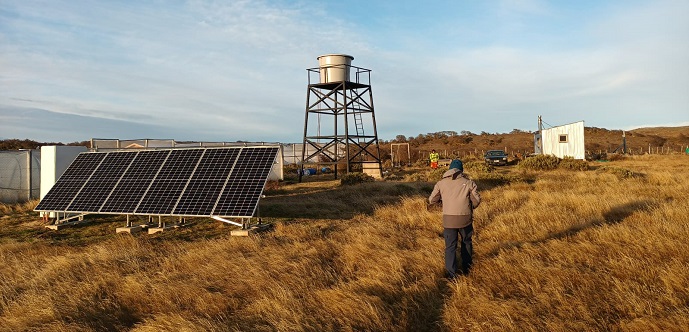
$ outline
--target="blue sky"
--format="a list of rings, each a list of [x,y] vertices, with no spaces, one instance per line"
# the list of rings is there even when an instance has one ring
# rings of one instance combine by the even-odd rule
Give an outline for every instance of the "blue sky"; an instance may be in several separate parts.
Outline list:
[[[508,132],[514,129],[535,130],[538,114],[552,126],[584,120],[586,126],[621,129],[655,126],[689,126],[689,0],[567,1],[511,0],[461,1],[205,1],[57,1],[3,0],[0,9],[0,137],[69,142],[94,138],[170,138],[180,140],[301,142],[303,131],[308,68],[317,67],[317,55],[342,52],[354,56],[352,65],[372,69],[371,80],[379,138],[384,139],[441,131]]]

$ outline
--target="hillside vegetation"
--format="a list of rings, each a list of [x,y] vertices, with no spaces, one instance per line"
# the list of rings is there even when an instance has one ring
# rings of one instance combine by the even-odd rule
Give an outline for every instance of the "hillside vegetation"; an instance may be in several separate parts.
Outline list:
[[[505,150],[512,155],[533,153],[533,132],[515,129],[508,133],[494,133],[482,132],[478,134],[467,131],[445,131],[433,133],[421,134],[414,137],[407,137],[403,135],[397,135],[394,139],[380,138],[380,148],[383,160],[390,159],[391,143],[409,143],[411,152],[411,161],[424,160],[432,149],[436,149],[443,157],[474,155],[486,150],[497,149]],[[677,153],[689,144],[689,126],[682,127],[665,127],[643,128],[626,131],[627,147],[634,154],[648,153],[650,147],[654,153],[671,151]],[[602,152],[606,151],[611,152],[619,148],[622,144],[622,130],[611,130],[603,128],[585,127],[585,149],[591,153]],[[46,145],[66,145],[62,143],[46,142],[39,142],[28,139],[7,139],[0,141],[0,150],[34,149]],[[90,140],[65,144],[69,145],[78,145],[90,147]],[[405,149],[399,149],[404,160],[410,159],[406,156]]]
[[[407,182],[403,179],[435,176],[424,169],[403,169],[394,174],[399,179],[340,187],[338,181],[311,177],[308,182],[271,184],[260,206],[264,220],[274,223],[273,230],[246,238],[228,236],[231,226],[207,219],[192,219],[187,227],[153,235],[115,234],[115,228],[124,225],[124,217],[95,217],[92,223],[58,231],[47,231],[30,205],[0,207],[0,331],[459,331],[683,331],[689,324],[689,205],[688,156],[645,155],[629,157],[606,163],[590,163],[589,170],[532,171],[510,166],[497,169],[468,168],[469,175],[476,180],[484,200],[475,217],[475,266],[470,275],[451,282],[444,279],[441,211],[425,206],[433,182]]]
[[[420,160],[425,160],[432,149],[436,149],[443,157],[461,157],[480,154],[484,151],[495,149],[504,150],[511,155],[534,153],[533,133],[515,129],[509,133],[491,133],[483,132],[477,134],[466,131],[457,132],[449,131],[424,134],[420,134],[415,137],[406,137],[400,134],[393,140],[382,142],[381,149],[384,159],[388,159],[392,149],[401,155],[402,160],[407,160],[405,148],[391,148],[391,143],[409,143],[411,151],[411,163]],[[689,126],[683,127],[663,127],[634,129],[625,133],[628,152],[636,154],[652,153],[681,153],[689,144]],[[621,151],[623,131],[592,127],[585,127],[584,133],[585,141],[585,150],[590,154],[598,154],[606,152]]]

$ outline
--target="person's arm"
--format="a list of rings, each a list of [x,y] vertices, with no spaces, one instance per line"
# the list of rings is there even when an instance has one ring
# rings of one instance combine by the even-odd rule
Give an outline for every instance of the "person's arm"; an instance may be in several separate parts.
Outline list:
[[[481,198],[479,193],[477,189],[477,184],[476,186],[475,182],[471,181],[471,185],[470,198],[472,205],[473,208],[477,208],[480,204],[481,202]]]
[[[437,183],[428,199],[430,204],[434,204],[440,201],[441,199],[440,191]]]

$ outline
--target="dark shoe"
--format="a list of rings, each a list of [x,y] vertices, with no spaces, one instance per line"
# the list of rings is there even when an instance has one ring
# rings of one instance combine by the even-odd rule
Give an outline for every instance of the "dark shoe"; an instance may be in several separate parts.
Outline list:
[[[446,279],[449,281],[453,281],[457,279],[461,276],[459,273],[455,273],[455,274],[448,273],[446,276]]]

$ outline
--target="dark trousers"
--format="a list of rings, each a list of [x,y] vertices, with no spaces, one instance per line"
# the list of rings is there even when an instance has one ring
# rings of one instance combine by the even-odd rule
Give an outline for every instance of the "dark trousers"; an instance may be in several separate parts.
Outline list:
[[[472,257],[473,249],[472,244],[473,226],[471,224],[463,228],[444,228],[445,250],[445,265],[450,277],[452,278],[459,274],[468,274],[472,263]],[[456,258],[457,244],[461,239],[460,251],[462,269],[459,273],[457,269],[457,256]]]

